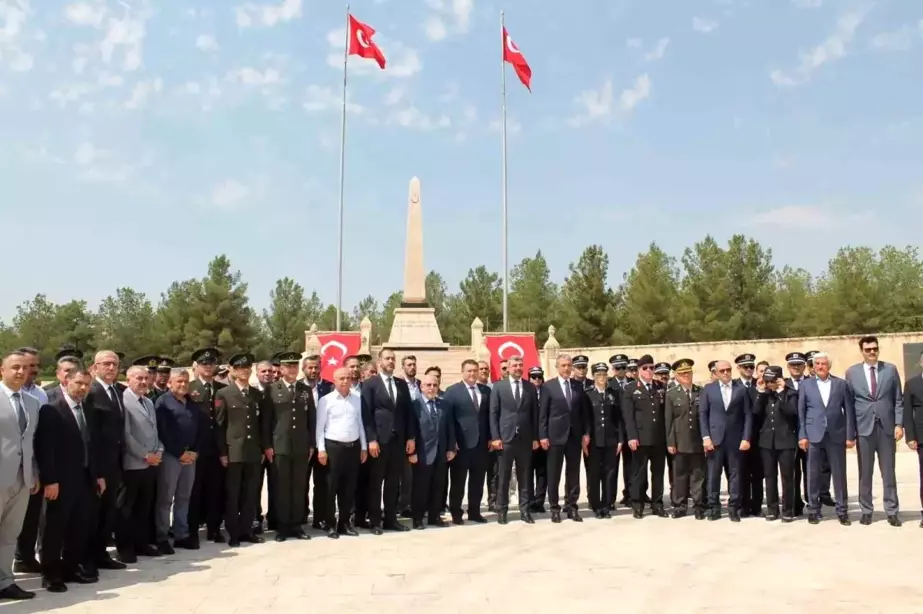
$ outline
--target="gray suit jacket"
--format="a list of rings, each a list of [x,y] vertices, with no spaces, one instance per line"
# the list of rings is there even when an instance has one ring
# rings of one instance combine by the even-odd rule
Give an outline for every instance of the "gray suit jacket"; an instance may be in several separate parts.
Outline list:
[[[31,488],[38,478],[37,460],[34,455],[34,435],[38,424],[39,402],[35,397],[21,392],[22,403],[27,417],[27,427],[24,433],[20,433],[18,417],[11,400],[4,389],[0,389],[0,489],[12,488],[16,483],[21,464],[23,468],[23,479],[27,488]]]
[[[851,366],[847,371],[845,377],[854,394],[857,432],[859,436],[871,435],[876,417],[886,431],[893,432],[895,426],[903,426],[903,396],[900,376],[895,366],[889,363],[878,361],[876,373],[876,395],[872,397],[866,377],[869,368],[864,362]]]
[[[134,470],[145,469],[150,466],[143,460],[148,454],[162,452],[163,448],[158,436],[156,416],[152,401],[147,398],[138,398],[130,389],[126,388],[122,395],[122,400],[125,410],[123,470]]]

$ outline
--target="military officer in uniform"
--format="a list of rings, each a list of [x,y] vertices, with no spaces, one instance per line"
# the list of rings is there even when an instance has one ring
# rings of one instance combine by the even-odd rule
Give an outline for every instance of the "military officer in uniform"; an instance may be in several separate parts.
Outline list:
[[[620,423],[620,431],[622,438],[621,452],[616,458],[613,476],[613,486],[610,492],[612,497],[609,503],[609,510],[614,511],[618,490],[616,486],[620,464],[622,468],[623,485],[621,503],[626,506],[630,504],[631,456],[631,450],[627,445],[626,432],[620,411],[619,419]],[[609,379],[608,386],[615,391],[620,400],[625,387],[630,383],[626,372],[629,359],[626,354],[616,354],[610,357],[609,361],[613,371],[613,376]]]
[[[769,366],[756,384],[758,395],[753,411],[754,417],[762,420],[761,428],[754,435],[761,456],[766,484],[767,521],[773,521],[780,518],[778,481],[781,473],[782,491],[781,516],[784,522],[794,521],[797,477],[796,451],[798,447],[798,391],[784,379],[781,366]]]
[[[585,355],[575,355],[572,360],[572,378],[582,385],[583,389],[587,390],[593,386],[593,380],[588,378],[587,374],[589,366],[589,358]]]
[[[593,365],[592,372],[595,385],[586,392],[589,403],[589,414],[586,428],[590,443],[583,450],[586,459],[588,503],[597,518],[611,518],[610,507],[615,498],[619,452],[622,446],[620,403],[621,390],[612,389],[608,376],[608,366],[601,362]]]
[[[674,456],[674,485],[671,495],[674,519],[686,516],[688,509],[688,500],[691,496],[693,500],[695,519],[700,520],[706,519],[706,460],[699,421],[699,395],[702,388],[692,383],[693,359],[681,359],[672,364],[672,369],[676,375],[677,385],[666,392],[665,409],[665,417],[667,424],[667,439],[668,453]]]
[[[193,534],[197,534],[198,529],[202,524],[206,524],[207,538],[216,543],[224,543],[225,539],[220,530],[224,506],[225,469],[220,462],[217,444],[217,427],[215,401],[217,393],[227,385],[214,378],[220,353],[213,346],[194,351],[191,356],[194,366],[194,377],[189,383],[187,400],[197,408],[200,421],[200,431],[202,439],[196,464],[196,472],[188,516],[188,524]]]
[[[661,517],[667,517],[663,507],[663,479],[666,462],[666,431],[664,415],[664,391],[662,386],[653,380],[654,359],[649,355],[644,355],[638,360],[639,380],[627,386],[623,393],[622,402],[622,412],[627,432],[628,444],[633,453],[631,494],[632,498],[633,516],[637,519],[643,518],[648,467],[650,469],[651,499],[651,508],[654,515]]]
[[[264,446],[261,439],[258,413],[262,398],[259,390],[248,384],[255,359],[251,353],[242,353],[232,356],[229,362],[234,380],[215,394],[216,436],[220,462],[226,469],[225,527],[228,533],[228,544],[233,547],[239,546],[241,542],[262,543],[262,538],[252,532],[252,523],[255,516],[260,473]]]
[[[672,386],[668,386],[669,376],[672,368],[671,363],[663,362],[659,362],[654,365],[654,373],[653,380],[661,385],[665,392],[669,390]],[[674,483],[674,470],[673,463],[674,459],[673,454],[668,451],[666,458],[668,481],[670,488],[670,494],[672,498]]]
[[[167,392],[167,385],[172,368],[175,366],[175,361],[168,357],[159,357],[155,372],[152,379],[152,383],[149,394],[152,401],[155,401],[158,397]]]
[[[316,407],[312,388],[302,380],[298,380],[298,369],[301,358],[300,352],[282,352],[277,356],[280,363],[281,380],[271,384],[264,389],[260,412],[261,434],[265,447],[264,454],[274,475],[274,509],[277,526],[276,542],[281,542],[288,538],[309,539],[300,524],[304,520],[307,491],[307,479],[311,460],[315,447]]]
[[[741,517],[760,516],[763,502],[763,467],[758,446],[752,446],[749,450],[742,452],[741,502],[742,506],[740,513]],[[755,355],[748,353],[736,356],[735,361],[740,376],[739,381],[745,386],[750,397],[750,408],[754,407],[758,394],[754,377],[755,361]],[[760,433],[761,423],[759,417],[753,416],[753,434]]]
[[[629,358],[626,365],[626,379],[630,382],[636,381],[638,377],[638,359]]]
[[[547,488],[548,484],[547,479],[548,474],[547,467],[547,451],[540,446],[532,452],[532,466],[534,474],[534,483],[533,500],[531,501],[530,508],[531,513],[545,513],[544,503],[547,493]],[[529,382],[535,387],[539,402],[541,402],[542,386],[544,383],[544,372],[542,368],[538,366],[530,367],[528,372]]]

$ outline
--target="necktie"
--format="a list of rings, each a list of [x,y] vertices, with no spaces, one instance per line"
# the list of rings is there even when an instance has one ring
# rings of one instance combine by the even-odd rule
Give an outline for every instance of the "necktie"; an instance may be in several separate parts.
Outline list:
[[[204,386],[206,394],[209,398],[211,398],[212,392],[212,384],[210,383],[205,383]]]
[[[79,404],[74,406],[73,411],[76,417],[78,425],[82,437],[84,452],[84,460],[83,464],[85,468],[88,463],[88,443],[89,437],[85,415],[81,405]]]
[[[518,403],[520,400],[520,390],[519,386],[520,382],[518,380],[514,381],[514,400]]]
[[[108,391],[108,395],[110,399],[117,409],[121,410],[121,405],[118,399],[118,396],[115,390],[114,386],[109,386]]]
[[[477,392],[475,386],[470,386],[469,389],[471,397],[475,412],[479,412],[479,404],[477,398]]]
[[[393,403],[395,400],[395,396],[394,394],[392,378],[388,376],[387,381],[387,387],[389,396]]]
[[[875,366],[870,366],[870,392],[872,397],[877,397],[877,375]]]
[[[430,400],[427,404],[430,416],[431,419],[435,418],[435,406],[434,401]]]
[[[644,385],[646,392],[650,393],[650,385],[646,383]]]
[[[295,395],[295,386],[296,385],[292,384],[288,386],[289,391],[293,398]]]
[[[565,381],[563,386],[564,388],[564,392],[566,400],[567,400],[569,404],[571,400],[571,388],[568,381]]]
[[[687,392],[687,396],[690,404],[691,405],[693,400],[692,399],[691,393],[691,389],[690,389],[685,392]]]
[[[19,428],[21,435],[24,434],[27,428],[27,417],[21,402],[21,396],[19,392],[14,392],[12,397],[14,408],[17,414]]]

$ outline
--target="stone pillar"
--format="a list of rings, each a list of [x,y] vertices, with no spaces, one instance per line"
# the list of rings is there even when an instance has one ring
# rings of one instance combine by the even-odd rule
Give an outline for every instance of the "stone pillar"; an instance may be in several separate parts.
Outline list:
[[[415,304],[424,306],[426,302],[425,285],[425,271],[423,263],[423,231],[420,180],[414,176],[410,181],[409,190],[407,220],[407,230],[405,250],[403,302],[407,305]]]
[[[305,350],[305,355],[320,354],[321,345],[317,335],[318,330],[316,323],[312,323],[310,329],[306,331]]]
[[[551,324],[548,329],[548,338],[544,346],[544,370],[546,374],[554,373],[555,371],[556,360],[561,346],[555,337],[556,328]]]
[[[371,354],[370,347],[370,341],[372,330],[372,324],[367,315],[362,320],[360,324],[361,341],[359,353],[362,354]]]

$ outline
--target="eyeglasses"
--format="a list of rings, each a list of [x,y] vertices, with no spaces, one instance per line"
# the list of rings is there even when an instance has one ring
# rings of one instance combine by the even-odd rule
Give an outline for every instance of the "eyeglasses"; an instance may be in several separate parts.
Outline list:
[[[722,369],[717,369],[716,372],[719,373],[730,373],[732,369],[728,368],[724,368]]]
[[[863,349],[864,352],[871,353],[875,353],[879,352],[879,347],[867,347]]]
[[[752,365],[742,365],[741,368],[747,370],[753,370],[755,367]]]
[[[644,366],[639,368],[641,369],[639,370],[646,371],[651,371],[653,370],[653,366]]]

